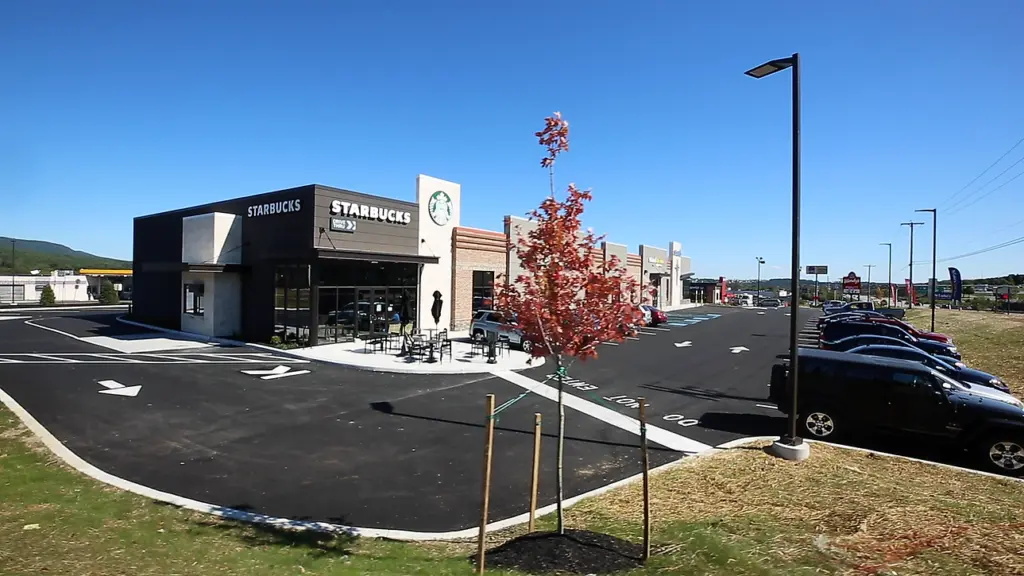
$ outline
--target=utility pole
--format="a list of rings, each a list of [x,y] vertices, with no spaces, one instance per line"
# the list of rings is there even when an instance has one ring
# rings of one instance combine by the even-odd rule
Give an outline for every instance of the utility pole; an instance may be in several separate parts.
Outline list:
[[[935,332],[935,313],[937,294],[936,261],[937,229],[937,209],[931,209],[923,209],[915,210],[915,212],[930,212],[933,217],[932,269],[931,278],[929,282],[931,300],[930,304],[931,312],[931,324],[930,331]]]
[[[910,272],[910,290],[908,294],[908,307],[913,308],[914,297],[913,268],[914,227],[924,225],[922,222],[914,222],[909,222],[901,223],[901,226],[909,226],[910,230],[910,260],[909,264]]]
[[[891,241],[886,243],[880,243],[880,245],[887,245],[889,254],[888,263],[888,289],[890,304],[891,307],[895,308],[896,304],[896,296],[893,290],[892,277],[892,245]]]
[[[871,274],[872,268],[876,266],[874,264],[865,265],[868,271],[867,276],[868,289],[867,290],[868,301],[871,301]]]

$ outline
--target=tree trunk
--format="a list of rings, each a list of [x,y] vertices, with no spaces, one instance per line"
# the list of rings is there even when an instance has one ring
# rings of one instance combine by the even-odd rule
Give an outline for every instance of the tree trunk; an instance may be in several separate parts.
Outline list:
[[[556,482],[557,502],[556,506],[557,510],[557,532],[564,535],[563,508],[563,467],[564,445],[564,431],[565,415],[563,398],[564,386],[564,373],[562,362],[561,354],[555,355],[558,379],[558,425],[557,448],[557,471]]]

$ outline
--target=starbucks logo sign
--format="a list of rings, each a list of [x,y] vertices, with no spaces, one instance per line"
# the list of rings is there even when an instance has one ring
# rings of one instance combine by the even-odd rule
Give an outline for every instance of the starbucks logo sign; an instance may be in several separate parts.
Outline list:
[[[432,221],[439,226],[444,226],[451,220],[453,209],[452,201],[449,195],[443,191],[436,191],[430,197],[427,208]]]

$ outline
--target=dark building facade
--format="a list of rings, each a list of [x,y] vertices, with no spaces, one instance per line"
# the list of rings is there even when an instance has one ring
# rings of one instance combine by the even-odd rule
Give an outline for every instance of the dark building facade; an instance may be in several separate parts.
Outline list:
[[[429,241],[445,233],[440,229],[424,236],[421,208],[426,202],[417,186],[417,203],[390,199],[319,185],[310,185],[135,218],[134,223],[134,317],[145,323],[217,337],[234,337],[257,342],[278,338],[311,345],[355,337],[361,332],[376,331],[376,323],[414,324],[422,319],[420,291],[425,267],[439,266],[438,247],[431,247]],[[430,189],[457,185],[429,178]],[[434,191],[431,206],[437,209],[439,192]],[[457,190],[443,197],[457,201]]]

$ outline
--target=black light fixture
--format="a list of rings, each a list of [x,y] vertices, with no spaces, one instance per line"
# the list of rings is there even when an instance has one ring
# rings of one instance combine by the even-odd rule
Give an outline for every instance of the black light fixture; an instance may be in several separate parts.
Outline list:
[[[789,410],[788,432],[776,443],[779,449],[776,453],[787,458],[798,459],[806,458],[809,452],[807,447],[797,433],[797,409],[799,362],[797,337],[799,330],[798,313],[799,307],[800,249],[800,132],[801,128],[800,111],[800,78],[799,53],[794,53],[789,57],[768,61],[745,72],[748,76],[759,79],[790,68],[792,73],[792,216],[791,269],[790,352],[789,380],[792,404]]]

